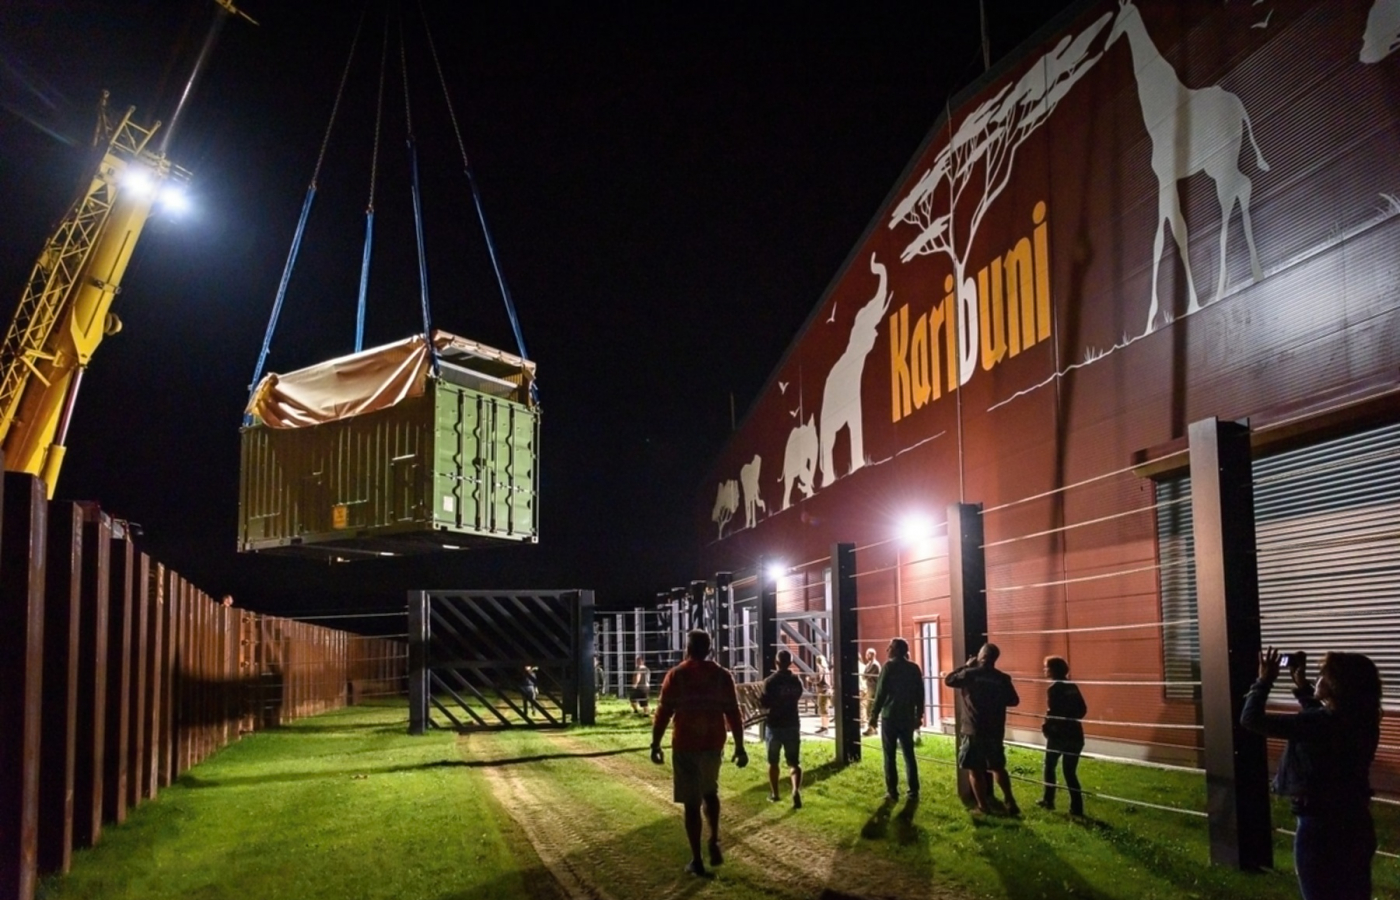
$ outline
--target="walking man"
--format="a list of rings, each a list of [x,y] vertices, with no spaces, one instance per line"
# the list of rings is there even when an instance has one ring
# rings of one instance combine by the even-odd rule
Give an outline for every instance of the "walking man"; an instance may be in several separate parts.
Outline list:
[[[629,698],[633,712],[639,715],[648,715],[650,672],[644,656],[638,655],[636,659],[636,668],[630,693]]]
[[[922,673],[918,665],[909,659],[909,646],[903,638],[893,638],[889,644],[887,661],[881,672],[869,715],[868,725],[873,729],[879,722],[884,762],[884,774],[887,791],[886,799],[892,802],[898,800],[899,794],[895,756],[897,746],[902,751],[910,800],[917,800],[919,795],[919,774],[913,746],[914,731],[924,725],[925,705]]]
[[[712,641],[707,631],[697,629],[689,632],[685,659],[664,677],[652,730],[651,761],[658,765],[664,764],[661,742],[673,717],[676,725],[672,737],[673,801],[683,804],[685,828],[692,855],[685,871],[702,877],[707,874],[701,857],[702,809],[709,824],[709,864],[716,866],[723,862],[719,838],[720,803],[718,793],[718,779],[727,728],[735,740],[734,763],[742,769],[749,760],[743,744],[743,728],[732,674],[708,658]]]
[[[1014,816],[1021,813],[1014,798],[1005,760],[1004,739],[1007,709],[1019,705],[1019,698],[1009,675],[995,668],[1000,652],[995,644],[987,643],[963,666],[945,676],[945,685],[962,691],[964,708],[959,737],[958,765],[969,772],[971,790],[978,811],[987,814],[991,791],[986,775],[991,771],[1003,793],[1006,812]]]
[[[759,705],[768,710],[766,732],[770,802],[779,802],[779,756],[781,750],[789,767],[792,792],[792,805],[795,810],[802,807],[801,793],[802,771],[800,764],[800,728],[799,703],[804,691],[801,679],[791,671],[792,655],[786,648],[776,654],[777,670],[764,681]]]
[[[876,719],[871,714],[873,701],[877,690],[881,667],[876,657],[876,651],[873,647],[867,649],[861,673],[861,686],[862,718],[869,723],[873,723]],[[870,724],[864,732],[866,736],[874,735],[876,731],[875,724]]]

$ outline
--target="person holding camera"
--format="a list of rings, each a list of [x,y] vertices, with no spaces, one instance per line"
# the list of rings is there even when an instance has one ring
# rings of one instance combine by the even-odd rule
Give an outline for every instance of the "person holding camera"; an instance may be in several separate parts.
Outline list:
[[[1300,652],[1283,657],[1271,646],[1260,654],[1258,678],[1247,694],[1240,724],[1251,731],[1287,740],[1273,783],[1274,792],[1290,797],[1297,824],[1294,842],[1295,869],[1304,900],[1369,900],[1372,895],[1371,864],[1377,845],[1370,805],[1371,791],[1369,772],[1380,738],[1381,680],[1376,666],[1366,655],[1329,651],[1323,658],[1315,690],[1306,677],[1306,657]],[[1265,707],[1284,658],[1301,711],[1292,714],[1268,713]]]
[[[749,761],[743,742],[743,727],[732,673],[708,658],[712,645],[709,633],[699,629],[689,632],[685,659],[664,676],[653,726],[650,753],[653,764],[665,764],[661,742],[672,719],[676,722],[672,738],[673,801],[683,804],[685,829],[693,858],[685,871],[704,878],[707,874],[701,855],[702,809],[709,824],[709,864],[718,866],[723,860],[719,838],[720,801],[718,794],[718,780],[727,727],[735,742],[734,763],[742,769]]]
[[[1008,707],[1019,706],[1019,698],[1010,676],[995,667],[1000,651],[996,644],[986,642],[977,654],[945,677],[945,685],[962,691],[964,714],[961,719],[958,753],[958,767],[969,772],[971,791],[978,811],[986,815],[992,798],[987,773],[991,773],[1002,790],[1006,812],[1013,817],[1020,814],[1006,768],[1004,739]]]

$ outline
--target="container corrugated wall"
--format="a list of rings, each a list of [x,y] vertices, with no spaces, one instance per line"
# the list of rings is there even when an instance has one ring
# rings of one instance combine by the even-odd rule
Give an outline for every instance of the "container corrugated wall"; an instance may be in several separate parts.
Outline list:
[[[430,382],[424,395],[377,412],[307,428],[271,429],[259,424],[242,430],[239,550],[344,558],[456,548],[501,540],[531,543],[537,541],[539,410],[439,380]]]

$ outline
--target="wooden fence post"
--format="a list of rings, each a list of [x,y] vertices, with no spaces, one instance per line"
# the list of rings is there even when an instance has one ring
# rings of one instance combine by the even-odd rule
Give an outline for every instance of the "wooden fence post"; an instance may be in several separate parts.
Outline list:
[[[39,808],[38,773],[40,764],[44,634],[45,566],[47,496],[44,484],[34,476],[7,472],[3,479],[3,532],[0,536],[0,721],[5,724],[0,730],[0,834],[7,837],[0,849],[0,896],[31,900],[36,887]]]

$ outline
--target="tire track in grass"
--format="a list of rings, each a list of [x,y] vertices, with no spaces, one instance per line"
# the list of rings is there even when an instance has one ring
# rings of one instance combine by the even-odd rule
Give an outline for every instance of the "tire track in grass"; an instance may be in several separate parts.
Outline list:
[[[569,900],[631,900],[642,897],[675,900],[689,895],[694,888],[678,880],[666,885],[666,876],[628,848],[623,834],[601,825],[597,810],[581,805],[577,799],[559,788],[556,778],[543,767],[517,761],[504,761],[499,765],[480,766],[492,794],[524,833],[542,862]],[[474,760],[491,759],[490,735],[472,735],[463,738],[463,752]]]
[[[741,823],[721,827],[727,860],[738,861],[770,877],[762,887],[775,896],[820,897],[839,897],[845,900],[874,900],[878,898],[899,898],[903,900],[964,900],[965,894],[912,876],[898,864],[868,853],[852,854],[793,829],[785,828],[781,820],[752,815]],[[668,815],[676,815],[665,768],[657,768],[655,778],[639,774],[638,767],[617,756],[589,756],[590,747],[561,733],[549,733],[549,740],[565,751],[576,754],[617,781],[626,784],[635,796],[645,797],[651,805],[665,809]]]

